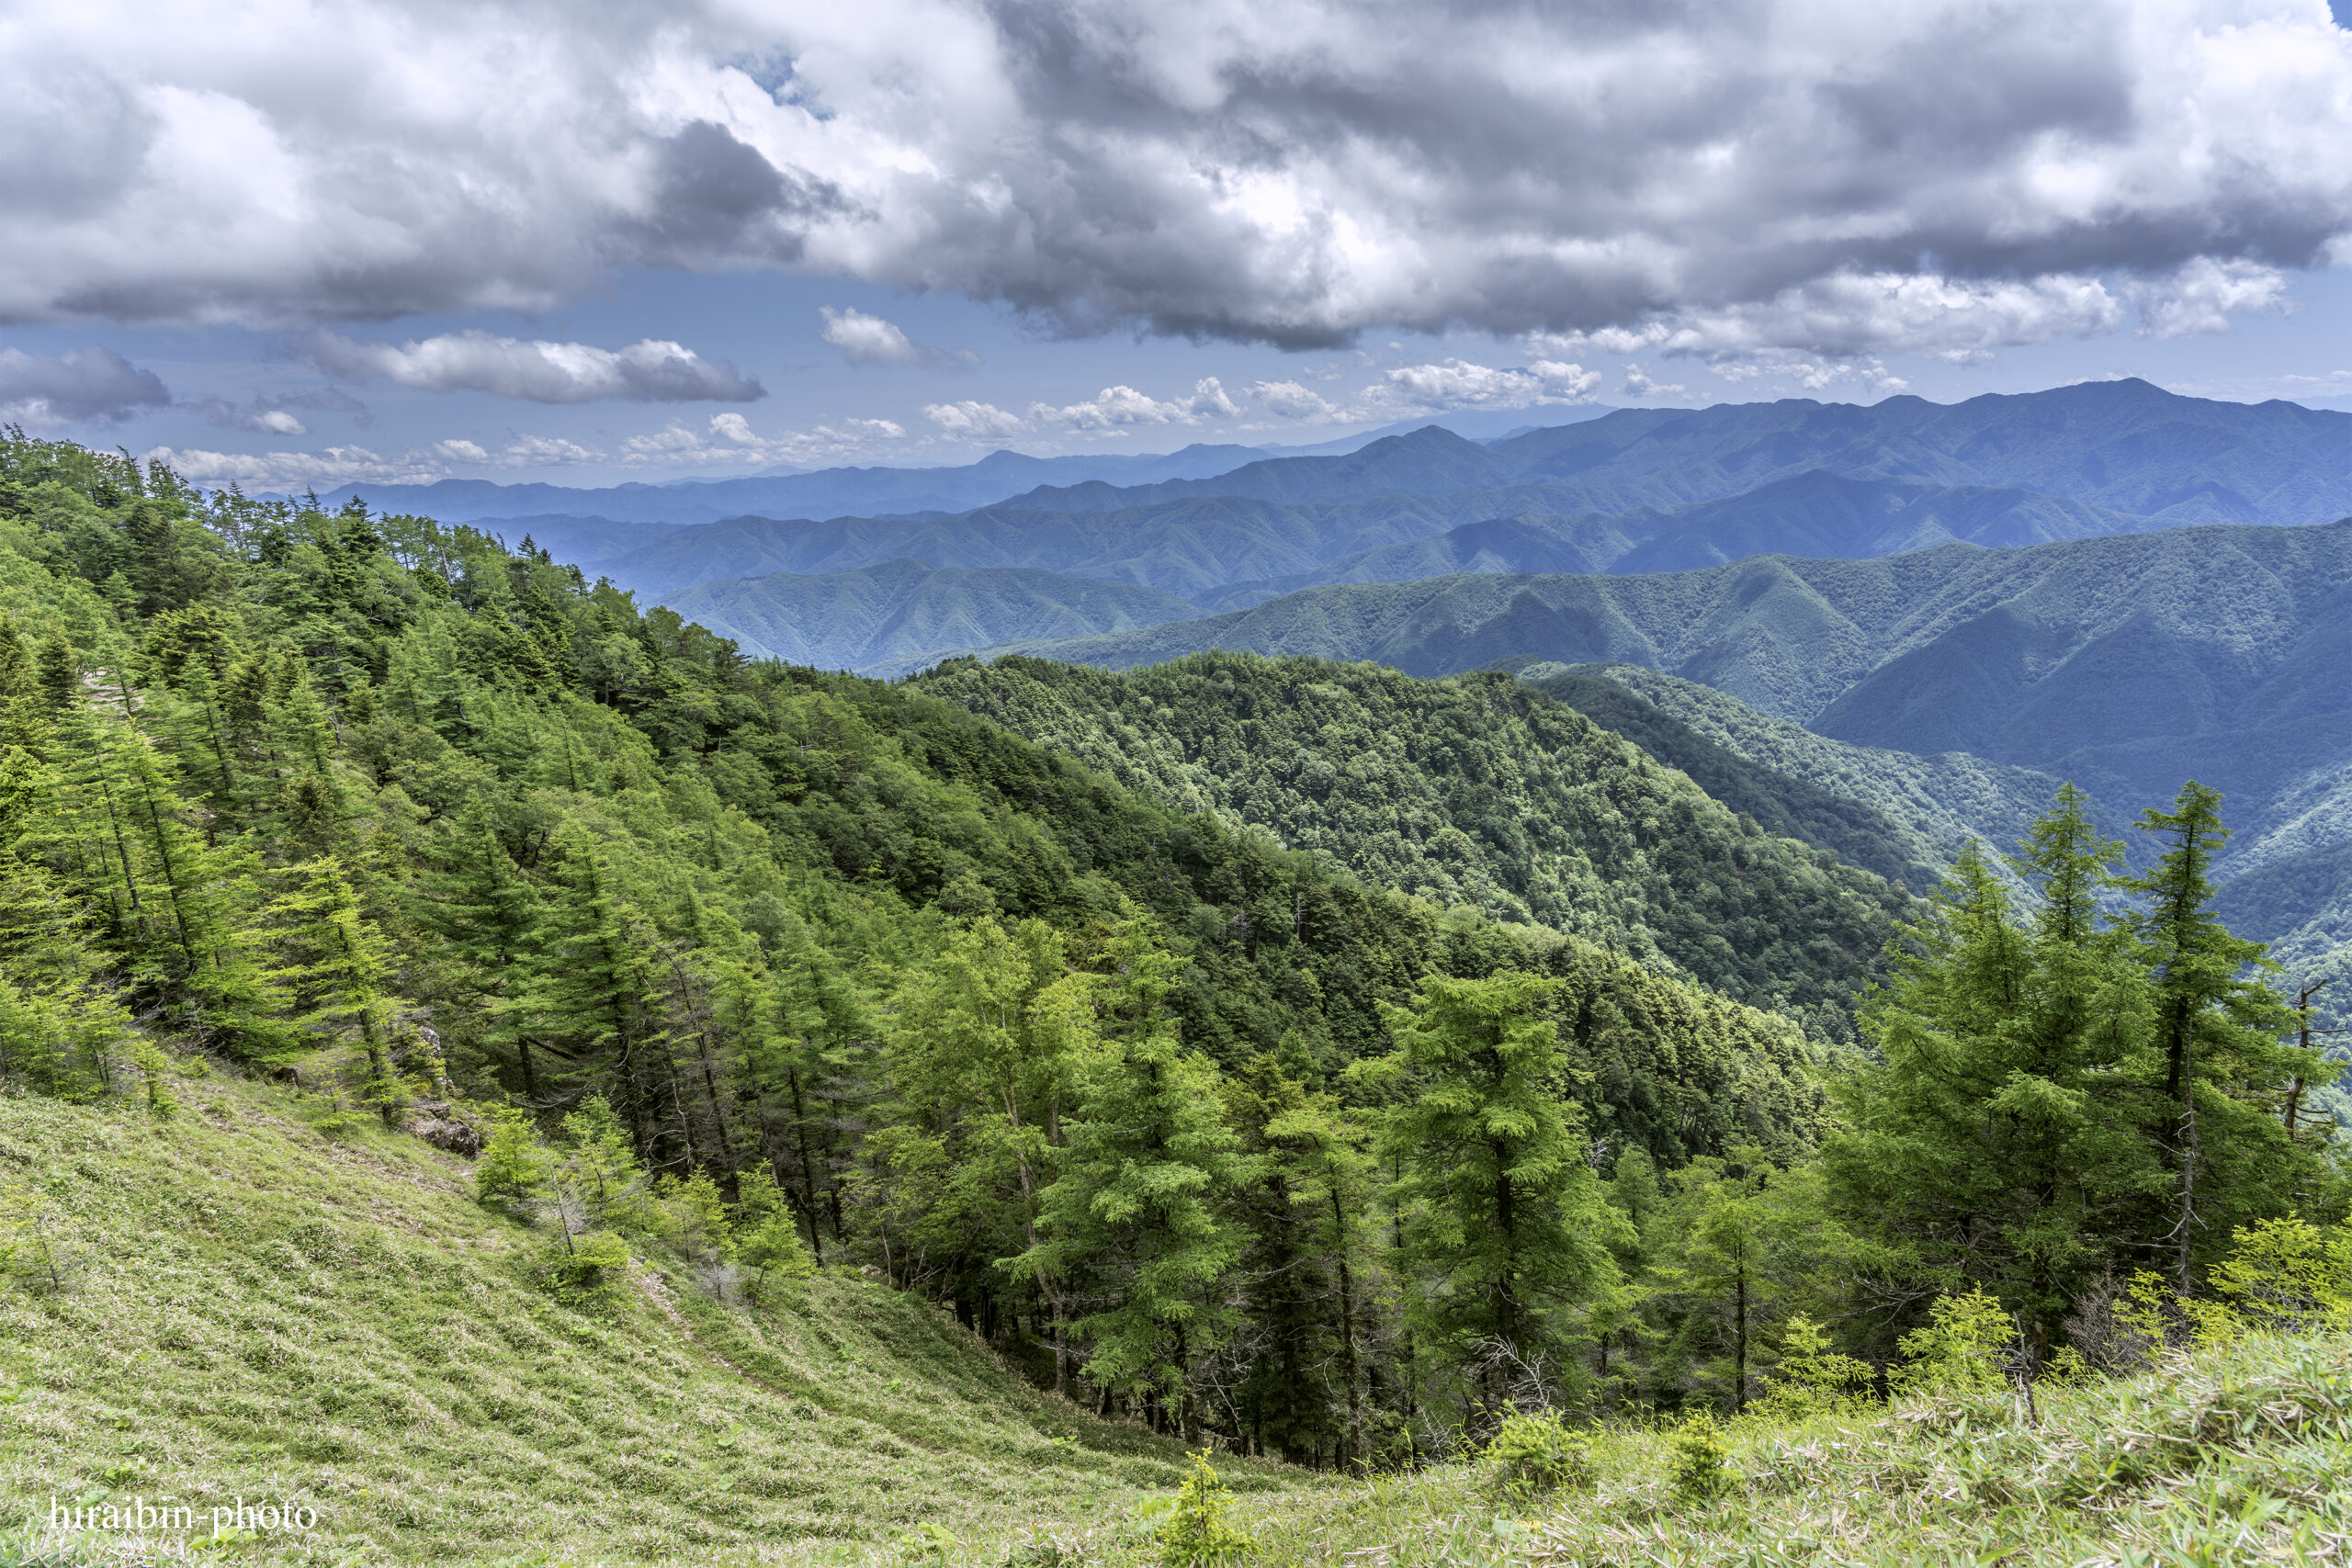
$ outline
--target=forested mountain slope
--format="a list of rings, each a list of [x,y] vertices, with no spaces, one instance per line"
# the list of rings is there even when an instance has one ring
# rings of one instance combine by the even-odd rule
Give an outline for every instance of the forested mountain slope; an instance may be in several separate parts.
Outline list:
[[[822,575],[778,574],[707,582],[669,596],[668,607],[741,646],[748,654],[824,669],[868,671],[921,662],[945,650],[996,643],[1015,636],[1080,636],[1136,628],[1204,613],[1182,600],[1137,585],[1017,569],[940,570],[916,560],[899,560],[854,572]]]
[[[1008,474],[1028,460],[1003,454],[966,470],[873,470],[568,494],[455,485],[382,493],[469,519],[492,490],[514,516],[486,525],[514,544],[534,525],[559,560],[589,567],[624,588],[656,600],[718,579],[854,571],[909,558],[946,569],[1026,569],[1142,584],[1215,610],[1242,608],[1303,587],[1332,582],[1409,581],[1449,572],[1677,571],[1765,553],[1867,558],[1956,542],[2001,547],[2208,523],[2313,524],[2352,512],[2352,416],[2276,403],[2252,407],[2177,397],[2142,383],[2120,381],[1942,406],[1900,397],[1866,408],[1794,400],[1692,411],[1629,411],[1481,445],[1433,425],[1381,438],[1340,456],[1272,457],[1229,467],[1241,449],[1195,447],[1163,459],[1053,459],[1054,464],[1152,463],[1202,476],[1142,485],[1102,482],[959,498],[922,490],[922,475]],[[813,644],[852,642],[849,632],[816,626]],[[843,515],[869,490],[873,504]]]
[[[1042,1382],[1163,1431],[1325,1462],[1450,1441],[1433,1422],[1476,1383],[1483,1293],[1422,1314],[1423,1284],[1486,1267],[1487,1238],[1373,1229],[1366,1118],[1419,1105],[1449,1038],[1499,1028],[1542,1055],[1490,1086],[1547,1173],[1533,1204],[1586,1237],[1615,1235],[1589,1148],[1671,1169],[1736,1145],[1797,1158],[1826,1128],[1824,1044],[1793,1023],[1576,938],[1385,890],[1213,816],[1175,811],[927,692],[746,660],[707,630],[460,527],[195,494],[161,467],[13,439],[0,458],[0,1074],[9,1091],[170,1119],[193,1113],[189,1074],[298,1075],[326,1138],[368,1123],[481,1143],[478,1195],[533,1220],[526,1265],[560,1313],[647,1261],[675,1258],[674,1280],[845,1261],[957,1310]],[[1508,1266],[1566,1299],[1620,1268],[1595,1242]],[[1382,1179],[1451,1180],[1462,1159],[1442,1134],[1387,1154]],[[1841,926],[1824,919],[1804,958],[1872,974],[1871,950],[1822,953]],[[1111,1198],[1141,1169],[1169,1199],[1130,1207]],[[1843,1007],[1804,1010],[1817,1036],[1841,1031]],[[1782,994],[1821,987],[1819,966],[1781,982]]]
[[[2352,740],[2352,522],[2305,528],[2192,528],[1991,551],[1952,546],[1871,562],[1759,558],[1698,571],[1635,576],[1454,577],[1403,585],[1349,585],[1306,591],[1238,614],[1030,650],[1118,669],[1212,648],[1378,660],[1416,674],[1441,674],[1508,661],[1629,662],[1730,692],[1756,708],[1852,744],[1932,755],[1954,751],[2076,781],[2112,811],[2130,812],[2192,775],[2224,791],[2239,832],[2227,868],[2233,915],[2266,938],[2286,939],[2333,906],[2334,858],[2352,838],[2352,814],[2340,802]]]
[[[1898,891],[1804,844],[1769,835],[1577,713],[1498,674],[1420,682],[1374,665],[1210,654],[1118,674],[1027,659],[952,664],[919,680],[915,689],[960,704],[1182,810],[1213,811],[1386,886],[1511,919],[1537,921],[1605,946],[1666,961],[1713,988],[1756,1004],[1814,1013],[1841,1010],[1910,906]]]
[[[2061,779],[1953,752],[1928,757],[1833,740],[1760,712],[1726,693],[1625,663],[1566,666],[1534,660],[1517,669],[1521,679],[1634,741],[1659,761],[1682,772],[1727,807],[1754,817],[1770,830],[1816,844],[1852,863],[1928,894],[1942,881],[1963,846],[1973,842],[2007,853],[2022,842],[2031,821],[2048,808]],[[2127,818],[2093,804],[2101,831],[2126,839]]]
[[[1775,1400],[1861,1422],[1880,1375],[1981,1433],[2007,1421],[2015,1371],[2100,1390],[2162,1354],[2175,1321],[2211,1336],[2352,1297],[2276,1262],[2338,1257],[2347,1198],[2319,1086],[2334,1075],[2210,907],[2220,802],[2190,785],[2140,825],[2159,852],[2127,881],[2075,795],[2035,821],[2022,901],[1972,852],[1891,963],[1868,950],[1896,895],[1825,855],[1748,825],[1578,714],[1500,674],[1416,684],[1390,671],[1223,658],[1165,674],[964,665],[902,686],[775,663],[547,558],[420,519],[193,493],[165,468],[13,436],[0,444],[0,1463],[71,1472],[76,1507],[255,1484],[340,1509],[349,1555],[919,1557],[955,1568],[1239,1554],[1200,1484],[1165,1523],[1001,1534],[1009,1512],[1125,1501],[1099,1474],[1164,1483],[1168,1443],[1381,1476],[1467,1456],[1516,1408],[1640,1414],[1609,1460],[1654,1534],[1658,1412],[1680,1412],[1709,1503],[1731,1490],[1713,1421]],[[1519,832],[1534,895],[1596,900],[1811,1027],[1582,938],[1388,889],[1216,811],[1181,811],[938,694],[959,680],[1048,712],[1159,791],[1220,790],[1303,833],[1340,793],[1338,828],[1398,866],[1499,874]],[[1333,1563],[1337,1513],[1312,1493],[1267,1548]],[[1062,1401],[1024,1397],[960,1350],[947,1310]],[[1530,1451],[1578,1472],[1595,1451],[1553,1425]],[[1832,988],[1876,979],[1853,1051]],[[120,1546],[99,1539],[4,1547],[37,1560]],[[315,1562],[314,1543],[209,1542]],[[1794,1458],[1788,1484],[1845,1506]]]

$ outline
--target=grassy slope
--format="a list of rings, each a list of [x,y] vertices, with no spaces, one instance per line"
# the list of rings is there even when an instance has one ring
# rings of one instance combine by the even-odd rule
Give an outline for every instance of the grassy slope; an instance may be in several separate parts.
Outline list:
[[[1306,1509],[1287,1498],[1242,1498],[1233,1517],[1260,1541],[1261,1561],[1382,1564],[1741,1565],[1745,1568],[1830,1564],[2071,1564],[2082,1567],[2341,1562],[2352,1530],[2352,1341],[2262,1341],[2183,1359],[2133,1379],[2039,1392],[2034,1419],[2006,1394],[1977,1402],[1946,1398],[1791,1420],[1745,1417],[1726,1434],[1733,1490],[1714,1502],[1680,1501],[1668,1484],[1670,1438],[1628,1426],[1603,1430],[1593,1445],[1598,1486],[1530,1506],[1490,1494],[1463,1466],[1372,1480]]]
[[[289,1498],[320,1513],[313,1534],[251,1540],[224,1557],[250,1562],[934,1562],[944,1568],[1148,1562],[1151,1525],[1136,1506],[1177,1478],[1173,1445],[1094,1420],[1018,1382],[944,1315],[915,1298],[838,1274],[806,1282],[755,1314],[714,1304],[657,1259],[600,1315],[558,1306],[528,1281],[534,1235],[470,1204],[461,1161],[374,1129],[330,1139],[307,1124],[323,1107],[282,1089],[215,1078],[182,1083],[183,1113],[159,1127],[134,1111],[0,1098],[0,1183],[43,1193],[85,1258],[72,1291],[0,1294],[0,1470],[14,1526],[63,1502],[172,1496],[194,1505],[205,1534],[214,1501]],[[2124,1382],[2041,1393],[2038,1426],[2004,1397],[1735,1424],[1727,1441],[1736,1490],[1716,1503],[1679,1502],[1668,1485],[1668,1437],[1634,1425],[1596,1434],[1597,1488],[1531,1504],[1497,1496],[1464,1465],[1348,1483],[1220,1458],[1255,1562],[1290,1564],[2165,1562],[2335,1562],[2352,1518],[2352,1345],[2323,1339],[2255,1343]],[[0,1562],[148,1560],[183,1537],[61,1540],[0,1540]]]
[[[467,1164],[412,1138],[371,1129],[331,1138],[312,1129],[323,1100],[218,1076],[182,1083],[182,1113],[161,1125],[132,1111],[0,1096],[0,1185],[40,1192],[82,1254],[81,1280],[63,1294],[0,1290],[0,1533],[46,1513],[50,1500],[172,1495],[197,1506],[204,1535],[214,1501],[289,1497],[320,1512],[311,1556],[399,1560],[582,1559],[863,1560],[922,1522],[978,1540],[1038,1525],[1081,1531],[1179,1475],[1177,1445],[1086,1415],[1014,1377],[940,1308],[839,1270],[775,1292],[768,1307],[748,1312],[713,1303],[673,1259],[649,1259],[609,1310],[587,1314],[556,1303],[530,1277],[542,1235],[472,1204]],[[1272,1467],[1241,1465],[1244,1484],[1272,1484]]]

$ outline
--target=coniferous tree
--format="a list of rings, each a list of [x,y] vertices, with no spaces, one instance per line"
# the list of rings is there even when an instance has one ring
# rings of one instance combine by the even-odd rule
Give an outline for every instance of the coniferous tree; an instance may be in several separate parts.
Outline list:
[[[397,1070],[393,1034],[396,1002],[386,991],[391,958],[380,932],[366,919],[340,862],[324,856],[298,868],[299,886],[268,907],[267,915],[279,931],[282,960],[269,974],[300,1010],[298,1022],[314,1035],[332,1040],[350,1036],[363,1052],[366,1066],[361,1095],[390,1125],[409,1100]]]
[[[1130,921],[1109,942],[1091,985],[1092,1029],[1105,1043],[1086,1073],[1055,1179],[1041,1193],[1040,1241],[1013,1260],[1018,1277],[1086,1281],[1094,1305],[1070,1325],[1075,1337],[1093,1343],[1086,1375],[1139,1400],[1155,1419],[1196,1441],[1202,1418],[1193,1383],[1195,1362],[1214,1350],[1230,1324],[1220,1283],[1238,1256],[1240,1240],[1220,1213],[1223,1198],[1245,1174],[1217,1093],[1216,1067],[1184,1049],[1165,1005],[1181,963],[1141,921]]]
[[[1619,1224],[1587,1159],[1555,1026],[1535,1012],[1557,984],[1522,972],[1476,980],[1429,977],[1414,1008],[1387,1010],[1396,1054],[1360,1065],[1359,1077],[1396,1089],[1402,1100],[1380,1126],[1378,1152],[1400,1172],[1390,1196],[1401,1214],[1403,1263],[1419,1281],[1405,1303],[1416,1339],[1459,1365],[1477,1365],[1490,1398],[1507,1379],[1551,1389],[1569,1374],[1566,1357],[1580,1337],[1567,1309],[1604,1291],[1616,1275],[1609,1245]]]
[[[2187,1294],[2195,1281],[2198,1263],[2239,1225],[2290,1210],[2299,1178],[2308,1178],[2308,1155],[2285,1135],[2278,1110],[2292,1079],[2324,1073],[2318,1055],[2283,1043],[2298,1019],[2265,978],[2276,971],[2262,943],[2233,937],[2212,912],[2211,865],[2229,836],[2219,817],[2220,793],[2191,781],[2182,787],[2171,811],[2149,808],[2138,826],[2165,847],[2154,867],[2119,885],[2143,900],[2129,920],[2137,959],[2148,973],[2166,1122],[2160,1146],[2176,1182],[2164,1250],[2177,1290]]]

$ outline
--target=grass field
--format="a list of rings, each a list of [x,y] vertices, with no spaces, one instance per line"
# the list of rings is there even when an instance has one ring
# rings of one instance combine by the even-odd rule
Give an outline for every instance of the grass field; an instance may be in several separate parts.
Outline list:
[[[464,1161],[379,1128],[321,1133],[326,1104],[283,1088],[210,1076],[180,1083],[181,1113],[160,1124],[131,1110],[0,1097],[0,1183],[18,1217],[38,1205],[62,1244],[64,1289],[22,1280],[0,1297],[0,1565],[209,1557],[261,1562],[926,1562],[943,1568],[1077,1568],[1151,1561],[1156,1516],[1186,1464],[1177,1446],[1032,1390],[941,1309],[840,1269],[778,1290],[762,1308],[714,1303],[674,1262],[642,1258],[607,1303],[585,1311],[559,1303],[535,1276],[543,1236],[474,1204]],[[1286,1564],[2204,1564],[2352,1562],[2352,1340],[2252,1340],[2123,1380],[2041,1391],[2030,1413],[2007,1394],[1731,1423],[1713,1495],[1677,1490],[1674,1432],[1633,1422],[1595,1430],[1589,1483],[1534,1498],[1503,1494],[1476,1464],[1347,1481],[1218,1456],[1250,1562]],[[190,1528],[52,1530],[48,1511],[134,1505],[189,1508]],[[213,1524],[239,1502],[314,1511],[310,1529]]]

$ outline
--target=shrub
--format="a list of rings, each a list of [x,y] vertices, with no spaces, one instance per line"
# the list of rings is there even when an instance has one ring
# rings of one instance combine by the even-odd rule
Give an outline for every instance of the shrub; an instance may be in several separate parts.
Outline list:
[[[2292,1333],[2352,1330],[2352,1224],[2323,1230],[2299,1219],[2272,1219],[2234,1232],[2233,1254],[2211,1272],[2212,1288],[2236,1314],[2256,1327]]]
[[[1240,1558],[1250,1552],[1252,1541],[1228,1525],[1224,1517],[1231,1498],[1230,1489],[1209,1465],[1205,1449],[1194,1456],[1193,1471],[1183,1481],[1168,1520],[1155,1535],[1159,1559],[1166,1568],[1199,1568]]]
[[[513,1207],[531,1202],[547,1179],[549,1162],[526,1113],[510,1106],[491,1109],[492,1132],[475,1169],[477,1201],[485,1205]]]
[[[2007,1312],[1997,1300],[1974,1288],[1966,1296],[1941,1296],[1931,1305],[1929,1325],[1903,1337],[1898,1345],[1908,1363],[1895,1373],[1896,1385],[1906,1392],[1973,1395],[1992,1393],[2005,1382],[2006,1357],[2016,1339],[2015,1326]]]
[[[1556,1411],[1508,1415],[1481,1454],[1492,1486],[1517,1498],[1526,1498],[1565,1488],[1582,1488],[1590,1484],[1593,1475],[1589,1442],[1583,1433],[1567,1430]]]
[[[1721,1497],[1731,1490],[1735,1480],[1726,1463],[1726,1450],[1721,1431],[1711,1414],[1703,1410],[1693,1413],[1671,1437],[1669,1454],[1669,1480],[1675,1495],[1687,1501],[1703,1503]]]
[[[559,1298],[570,1301],[578,1301],[601,1295],[614,1286],[629,1261],[628,1248],[621,1237],[606,1231],[571,1236],[549,1255],[548,1269]]]
[[[1785,1326],[1781,1358],[1775,1373],[1768,1382],[1768,1393],[1752,1408],[1770,1416],[1795,1416],[1838,1408],[1862,1394],[1873,1377],[1870,1364],[1833,1350],[1827,1333],[1815,1322],[1801,1314],[1792,1315]]]

